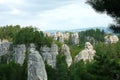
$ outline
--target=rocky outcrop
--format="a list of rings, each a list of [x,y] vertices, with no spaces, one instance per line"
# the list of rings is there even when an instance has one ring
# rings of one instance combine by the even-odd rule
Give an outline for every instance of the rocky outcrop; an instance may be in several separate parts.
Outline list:
[[[56,66],[56,57],[58,54],[58,46],[56,44],[52,44],[50,48],[46,46],[42,47],[41,48],[40,50],[42,55],[45,62],[47,62],[48,65],[52,66],[52,68],[55,68]]]
[[[30,49],[30,54],[28,56],[28,80],[47,80],[47,74],[45,69],[45,65],[43,60],[41,56],[38,51],[36,51],[33,47],[31,48]]]
[[[64,43],[64,40],[69,40],[70,36],[70,33],[66,32],[61,33],[63,32],[57,32],[52,35],[50,36],[53,37],[53,40],[57,40],[62,43]]]
[[[105,41],[106,44],[111,43],[109,44],[116,43],[120,40],[119,39],[116,35],[111,36],[113,35],[108,35],[104,37]]]
[[[21,64],[19,65],[23,65],[25,57],[26,50],[26,46],[23,44],[19,45],[18,45],[13,48],[14,52],[13,57],[15,62]]]
[[[79,45],[79,37],[78,33],[73,33],[71,36],[72,40],[72,44],[75,45]]]
[[[65,44],[63,44],[61,49],[61,53],[62,53],[66,56],[66,60],[68,67],[72,64],[72,59],[69,47]]]
[[[85,45],[85,49],[80,52],[75,58],[75,62],[79,62],[81,60],[86,61],[86,60],[90,61],[94,59],[93,58],[96,52],[93,48],[94,47],[90,44],[92,43],[86,42]]]
[[[62,36],[59,37],[59,42],[64,43],[64,37]]]
[[[11,44],[13,44],[11,42],[7,42],[3,41],[5,42],[0,42],[0,56],[4,55],[9,53],[9,49]]]

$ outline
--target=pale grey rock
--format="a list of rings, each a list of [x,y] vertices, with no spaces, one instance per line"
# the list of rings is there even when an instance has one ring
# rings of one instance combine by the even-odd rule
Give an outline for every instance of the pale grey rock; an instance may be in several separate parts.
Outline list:
[[[58,54],[58,46],[56,44],[52,44],[51,47],[46,47],[48,46],[41,47],[41,49],[40,50],[43,57],[44,61],[46,61],[48,65],[49,65],[53,68],[57,67],[56,66],[56,57]]]
[[[25,56],[26,51],[26,47],[25,44],[20,44],[22,45],[18,45],[13,48],[14,52],[13,57],[15,62],[21,64],[19,65],[23,65],[24,61],[26,54]]]
[[[58,38],[55,34],[53,37],[53,40],[57,41]]]
[[[75,34],[74,32],[71,36],[72,40],[72,44],[75,45],[79,45],[79,36],[77,32]]]
[[[46,46],[43,46],[41,49],[41,53],[44,61],[48,63],[46,64],[48,64],[53,67],[54,67],[52,56],[50,52],[50,48]]]
[[[70,33],[66,32],[63,34],[64,40],[69,40],[70,36]]]
[[[114,35],[108,35],[104,37],[105,41],[106,44],[111,43],[109,44],[116,43],[120,40],[119,39],[118,36]]]
[[[30,51],[35,51],[36,47],[34,43],[31,43],[28,49]]]
[[[77,56],[76,54],[75,61],[76,62],[80,62],[78,61],[83,60],[85,63],[86,60],[90,61],[94,59],[94,56],[96,52],[93,48],[94,47],[90,44],[92,43],[86,42],[85,45],[85,49],[81,51]]]
[[[66,32],[61,33],[63,32],[57,32],[52,35],[50,36],[53,37],[53,40],[57,40],[62,43],[64,43],[64,40],[68,40],[70,37],[70,33]]]
[[[59,42],[64,43],[64,37],[62,36],[59,37]]]
[[[0,43],[1,45],[2,41],[0,38]]]
[[[9,54],[10,45],[13,43],[9,42],[1,42],[0,45],[0,56],[7,54]]]
[[[93,38],[95,37],[89,36],[87,36],[86,39],[87,41],[93,44],[96,44],[97,41]]]
[[[58,48],[57,44],[52,43],[54,44],[51,45],[50,52],[55,52],[53,53],[58,54]]]
[[[62,53],[66,56],[66,60],[68,67],[72,64],[72,59],[69,47],[65,44],[63,44],[61,49],[61,53]]]
[[[44,36],[46,37],[50,37],[51,36],[50,32],[44,32]]]
[[[32,49],[31,51],[30,49],[30,54],[28,56],[28,80],[47,80],[47,74],[45,69],[45,65],[43,60],[41,56],[38,51],[36,51]]]

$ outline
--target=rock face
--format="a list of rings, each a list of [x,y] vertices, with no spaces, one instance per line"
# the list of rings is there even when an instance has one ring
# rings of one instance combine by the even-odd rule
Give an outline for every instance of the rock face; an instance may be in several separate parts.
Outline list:
[[[58,54],[58,46],[56,44],[52,44],[50,48],[46,46],[42,47],[41,48],[40,50],[44,60],[45,62],[46,60],[47,64],[52,66],[52,68],[55,68],[56,66],[56,57]]]
[[[92,43],[86,42],[85,45],[85,49],[80,52],[75,58],[75,62],[79,62],[81,60],[86,61],[86,60],[90,61],[94,59],[93,58],[96,52],[93,48],[94,47],[90,44]]]
[[[109,44],[116,43],[120,40],[119,39],[116,35],[111,36],[113,35],[109,35],[104,37],[105,41],[106,44],[111,43]]]
[[[15,62],[20,64],[23,65],[25,57],[26,50],[26,46],[23,44],[19,45],[16,45],[18,46],[14,47],[13,51],[14,49],[14,52],[13,57]]]
[[[13,43],[10,42],[0,42],[0,56],[4,55],[8,53],[9,53],[9,49],[11,44]]]
[[[62,43],[64,43],[64,40],[68,40],[70,37],[70,33],[66,32],[61,33],[63,32],[57,32],[52,35],[50,36],[53,37],[53,40],[57,40]]]
[[[30,48],[30,54],[28,56],[28,80],[47,80],[47,74],[45,69],[45,65],[41,56],[38,51],[34,51],[36,50],[32,48],[31,50]]]
[[[79,37],[78,33],[74,33],[71,35],[72,39],[72,44],[75,45],[79,45]]]
[[[59,37],[59,42],[64,43],[64,37],[62,36]]]
[[[63,44],[61,49],[61,53],[62,53],[66,56],[66,60],[68,67],[72,64],[72,59],[69,47],[65,44]]]

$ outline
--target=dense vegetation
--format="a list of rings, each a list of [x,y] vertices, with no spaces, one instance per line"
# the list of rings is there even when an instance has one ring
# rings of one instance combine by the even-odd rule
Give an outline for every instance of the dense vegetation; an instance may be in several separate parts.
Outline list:
[[[93,61],[92,62],[88,62],[84,63],[82,60],[77,63],[75,63],[73,62],[71,66],[68,68],[65,61],[65,56],[63,54],[59,54],[57,58],[57,62],[56,65],[57,65],[56,69],[52,69],[51,67],[47,65],[46,68],[48,69],[46,69],[48,73],[48,80],[55,80],[53,79],[58,80],[120,80],[120,42],[116,43],[118,44],[109,44],[107,45],[103,43],[98,43],[95,47],[96,52],[96,56],[95,56]]]
[[[34,43],[37,47],[39,51],[40,46],[46,45],[50,46],[50,45],[52,42],[52,38],[49,37],[44,35],[45,34],[41,31],[39,31],[35,28],[31,27],[24,27],[26,28],[21,28],[20,30],[16,35],[14,39],[14,44],[27,44]]]
[[[49,46],[52,42],[52,38],[48,37],[49,36],[44,36],[44,33],[43,32],[38,30],[39,29],[34,28],[31,26],[26,27],[22,28],[18,25],[14,26],[10,25],[11,26],[6,26],[0,27],[0,39],[3,40],[7,40],[13,42],[13,45],[20,44],[26,44],[26,46],[29,46],[30,43],[35,43],[37,49],[39,50],[40,46],[47,45]],[[18,64],[13,61],[12,62],[12,56],[10,54],[6,55],[0,56],[0,80],[27,80],[27,55],[28,55],[26,51],[26,59],[24,60],[24,64],[22,65]],[[11,58],[9,61],[8,58],[8,57]]]
[[[93,30],[95,29],[92,29],[88,30],[79,32],[79,38],[80,42],[79,40],[80,44],[83,44],[87,41],[92,42],[90,43],[94,44],[98,42],[103,42],[104,40],[105,33],[104,30],[97,29]]]
[[[81,49],[82,50],[84,47],[84,42],[89,41],[92,43],[93,43],[96,51],[96,54],[93,61],[84,63],[82,60],[77,63],[74,63],[74,61],[70,67],[67,67],[66,61],[66,58],[61,52],[57,57],[56,69],[54,69],[50,66],[46,64],[46,68],[48,77],[48,80],[120,80],[120,42],[119,42],[116,44],[104,44],[104,38],[105,34],[104,31],[100,31],[99,29],[93,30],[92,28],[91,30],[83,31],[79,33],[80,41],[80,45],[78,46],[72,45],[68,43],[68,44],[70,47],[72,57],[74,60],[75,55],[77,55]],[[16,30],[16,26],[8,27],[9,28],[13,28],[6,34],[5,33],[6,30],[2,30],[0,38],[3,39],[7,39],[14,42],[14,44],[23,44],[23,43],[27,45],[30,43],[34,43],[39,47],[43,45],[49,45],[52,43],[52,39],[46,36],[46,38],[43,33],[43,32],[36,29],[37,28],[29,27],[21,28],[17,26],[17,31],[13,32],[12,31]],[[23,66],[13,62],[6,64],[4,59],[3,57],[3,61],[0,65],[0,80],[27,80],[27,57],[26,58]],[[8,33],[11,33],[12,36],[10,38]],[[4,28],[8,28],[7,27],[1,27],[0,30]],[[60,45],[61,47],[61,43],[57,42],[56,43]],[[94,45],[94,40],[96,43]],[[4,35],[2,34],[3,32],[4,34]],[[27,54],[25,55],[27,56]]]
[[[38,29],[31,26],[28,26],[21,28],[21,26],[19,25],[14,26],[12,25],[7,26],[9,25],[5,26],[1,26],[0,29],[0,39],[3,40],[5,40],[3,39],[10,41],[15,43],[13,44],[28,44],[33,43],[37,44],[35,45],[39,47],[43,45],[48,45],[49,47],[52,42],[52,38],[48,37],[49,36],[44,36],[44,33],[43,32],[38,30]]]
[[[4,26],[0,26],[0,39],[4,40],[5,39],[10,40],[8,41],[13,41],[13,39],[20,30],[20,26],[18,25],[15,26],[11,25],[8,25]]]
[[[0,64],[0,80],[27,80],[26,74],[25,76],[24,73],[25,72],[23,66],[20,66],[20,65],[13,62],[8,63],[10,64]]]

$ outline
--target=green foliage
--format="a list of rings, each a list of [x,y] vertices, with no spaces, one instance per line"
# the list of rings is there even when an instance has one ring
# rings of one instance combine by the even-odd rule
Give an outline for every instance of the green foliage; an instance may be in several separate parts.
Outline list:
[[[11,62],[8,64],[0,64],[0,80],[27,80],[25,79],[24,78],[23,71],[23,67],[18,64],[14,63],[15,62]]]
[[[27,67],[28,55],[26,51],[26,56],[24,62],[22,66],[20,64],[13,62],[13,61],[8,63],[8,64],[5,62],[0,63],[0,80],[27,80],[27,76],[28,72]],[[7,56],[6,60],[8,58]],[[4,58],[4,57],[3,56],[3,58]]]
[[[87,0],[87,4],[88,2],[96,11],[101,12],[105,12],[109,15],[113,17],[118,18],[120,17],[120,10],[119,12],[120,4],[119,6],[120,0]]]
[[[101,42],[95,45],[96,54],[93,61],[92,62],[88,62],[84,63],[82,60],[77,63],[72,63],[72,65],[68,68],[65,61],[65,56],[63,54],[59,54],[57,57],[57,61],[56,68],[55,70],[50,68],[48,68],[47,71],[49,70],[50,71],[49,73],[48,77],[52,77],[52,78],[48,80],[55,80],[53,79],[58,80],[120,80],[120,68],[119,70],[120,66],[120,42],[119,42],[116,44],[105,44]],[[56,76],[54,76],[51,74],[50,73],[52,73]],[[48,69],[52,69],[50,70]]]
[[[86,43],[84,42],[88,41],[91,42],[93,44],[97,42],[103,42],[104,40],[105,33],[102,29],[102,31],[99,29],[93,30],[95,29],[91,29],[89,30],[84,31],[80,32],[79,31],[79,36],[80,40],[79,38],[80,42],[79,40],[80,44]]]
[[[16,35],[16,37],[14,39],[14,44],[27,44],[27,45],[31,43],[35,43],[35,44],[37,47],[37,49],[41,48],[39,47],[45,45],[51,46],[50,45],[52,42],[52,38],[51,38],[47,36],[45,37],[43,32],[41,31],[36,30],[38,29],[31,27],[33,26],[29,26],[29,27],[22,28]]]
[[[10,41],[13,41],[13,39],[16,35],[18,31],[19,33],[20,27],[19,25],[13,26],[11,25],[7,26],[9,25],[0,27],[0,39],[6,39]]]
[[[120,64],[120,58],[119,60],[120,56],[120,52],[119,54],[120,47],[120,43],[116,44],[112,44],[106,45],[102,43],[100,43],[100,44],[96,46],[96,50],[97,52],[95,58],[95,62],[91,65],[92,67],[93,68],[89,69],[89,72],[93,75],[95,75],[96,79],[97,80],[112,80],[114,79],[119,80],[120,78],[120,68],[119,70]]]
[[[73,45],[69,45],[72,58],[74,59],[74,57],[78,54],[79,54],[80,51],[84,49],[84,44],[80,44],[80,46]]]
[[[60,53],[57,57],[56,68],[56,76],[57,74],[56,78],[58,78],[55,80],[68,80],[68,70],[66,60],[66,58],[64,54]]]
[[[56,70],[52,68],[52,67],[47,64],[46,63],[46,68],[48,79],[49,80],[56,80]]]
[[[111,29],[116,33],[120,33],[120,10],[119,12],[120,7],[119,2],[120,4],[120,0],[87,0],[87,3],[91,5],[96,11],[108,14],[109,15],[112,17],[113,17],[113,18],[116,23],[115,25],[111,25],[110,28]]]

